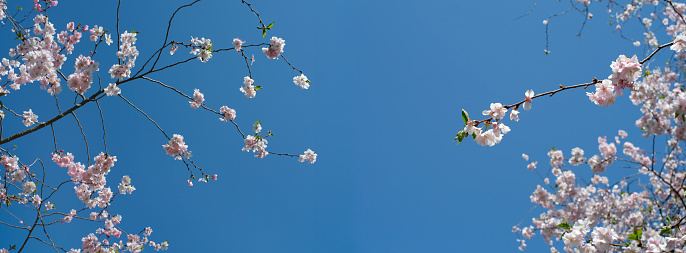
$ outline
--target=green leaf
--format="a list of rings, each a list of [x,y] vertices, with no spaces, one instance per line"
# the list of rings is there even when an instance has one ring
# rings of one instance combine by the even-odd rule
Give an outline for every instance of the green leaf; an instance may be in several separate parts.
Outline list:
[[[671,222],[669,217],[667,217],[669,216],[665,217],[666,225],[669,225],[667,226],[671,225]]]
[[[663,227],[661,230],[660,235],[663,236],[670,233],[671,231],[669,227]]]
[[[266,29],[263,29],[263,33],[262,37],[264,38],[266,35]]]
[[[274,23],[274,22],[270,23],[266,28],[269,29],[273,27]]]
[[[260,124],[260,120],[259,120],[254,123],[255,124]]]
[[[458,143],[456,144],[460,144],[463,140],[464,138],[468,136],[468,133],[463,130],[461,130],[457,135],[454,141],[457,140],[458,140]]]
[[[16,7],[18,10],[22,10],[24,9],[20,6],[16,6]]]
[[[642,229],[637,229],[636,231],[637,239],[638,237],[639,241],[642,236]]]
[[[11,245],[9,250],[16,250],[16,245]]]
[[[473,140],[474,139],[476,138],[476,134],[474,132],[472,135]]]
[[[262,89],[262,87],[260,86],[255,86],[255,91],[258,91]]]
[[[310,84],[311,84],[310,80],[306,80],[307,83]]]
[[[556,226],[564,229],[570,229],[572,228],[569,223],[566,222],[564,223],[559,224]]]
[[[627,238],[629,240],[634,240],[638,241],[637,235],[635,234],[629,234]]]
[[[462,110],[462,118],[465,123],[467,123],[469,121],[469,117],[467,112],[463,109]]]

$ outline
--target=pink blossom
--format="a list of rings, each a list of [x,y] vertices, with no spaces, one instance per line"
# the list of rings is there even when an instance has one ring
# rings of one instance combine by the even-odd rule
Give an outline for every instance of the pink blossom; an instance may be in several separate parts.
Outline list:
[[[614,104],[616,95],[614,92],[615,88],[610,80],[607,79],[595,84],[596,88],[596,93],[586,93],[590,100],[597,105],[601,106],[605,106],[607,107]]]
[[[182,155],[185,155],[188,151],[188,145],[185,145],[183,138],[183,136],[176,134],[175,133],[171,139],[170,139],[168,144],[163,145],[163,147],[167,154],[174,157],[174,158],[178,160],[182,159]]]
[[[309,161],[310,164],[313,164],[315,161],[316,163],[317,155],[313,150],[309,149],[305,151],[304,154],[299,156],[299,162],[302,162]]]
[[[676,51],[674,52],[679,53],[683,51],[686,46],[686,36],[682,34],[676,36],[675,41],[674,39],[672,46],[671,44],[670,49]]]
[[[244,41],[243,41],[238,38],[234,38],[232,43],[235,48],[237,52],[240,52],[242,47],[242,44],[246,42]]]
[[[527,90],[525,93],[525,101],[523,104],[523,109],[528,111],[529,110],[531,109],[531,101],[534,96],[534,94],[533,90]]]
[[[303,74],[299,75],[301,76],[297,76],[293,78],[293,80],[294,84],[299,86],[303,89],[308,89],[310,85],[310,82],[307,77]]]
[[[498,103],[491,103],[490,106],[490,110],[485,110],[481,113],[484,115],[491,116],[493,116],[494,119],[499,120],[503,118],[506,114],[507,113],[507,109],[502,106],[502,104]]]
[[[257,91],[255,86],[253,85],[254,81],[253,79],[248,76],[247,76],[245,77],[244,78],[244,84],[245,86],[240,88],[239,90],[244,93],[246,97],[250,98],[254,98],[256,94]]]
[[[170,55],[173,55],[176,51],[177,49],[178,51],[178,46],[179,45],[173,44],[170,50]]]
[[[537,161],[533,161],[535,162],[532,162],[527,165],[527,169],[529,170],[533,170],[536,169]]]
[[[22,117],[24,118],[23,123],[26,127],[32,126],[34,123],[38,123],[37,119],[38,117],[37,115],[33,113],[31,109],[28,110],[30,111],[24,111]]]
[[[263,53],[270,59],[276,59],[284,52],[285,42],[282,38],[272,37],[270,41],[270,47],[268,48],[262,48]]]
[[[222,106],[219,111],[224,116],[221,118],[219,118],[220,120],[225,122],[234,120],[236,117],[236,111],[226,106]]]
[[[613,74],[608,77],[617,88],[619,90],[626,88],[631,88],[633,82],[637,80],[642,74],[641,65],[635,55],[631,58],[628,58],[624,55],[620,55],[617,60],[612,62],[611,66]]]
[[[105,92],[107,96],[113,96],[121,94],[121,90],[116,83],[109,83],[108,87],[105,88],[104,91]]]
[[[195,89],[194,92],[193,97],[193,101],[189,102],[191,108],[196,109],[203,105],[204,100],[205,102],[204,96],[205,95],[198,90],[200,89]]]
[[[512,120],[516,122],[519,121],[519,116],[518,118],[519,111],[514,109],[510,112],[510,120]]]
[[[266,150],[267,144],[268,143],[266,139],[262,138],[256,138],[255,136],[249,135],[244,139],[245,147],[241,149],[244,151],[251,151],[259,153],[254,157],[260,158],[264,158],[268,153]]]

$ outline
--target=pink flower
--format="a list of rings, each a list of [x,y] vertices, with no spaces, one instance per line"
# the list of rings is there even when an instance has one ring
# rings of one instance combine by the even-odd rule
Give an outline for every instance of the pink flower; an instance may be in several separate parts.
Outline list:
[[[167,154],[172,156],[176,159],[178,160],[182,159],[181,155],[186,155],[188,152],[187,148],[189,147],[185,144],[183,140],[183,136],[174,133],[173,138],[170,139],[168,144],[163,145],[163,147]]]
[[[218,177],[217,173],[216,175],[215,173],[212,177],[213,180],[216,181]]]
[[[611,66],[613,73],[608,77],[616,87],[617,90],[625,88],[631,88],[633,82],[637,80],[642,74],[641,65],[635,55],[631,58],[628,58],[624,55],[620,55],[617,60],[612,62]]]
[[[309,161],[310,164],[314,164],[312,163],[316,162],[317,154],[313,151],[310,149],[309,149],[305,151],[304,154],[299,156],[299,162]]]
[[[284,52],[285,42],[282,38],[272,37],[270,41],[270,47],[268,48],[262,48],[264,54],[270,59],[277,59],[279,55],[280,55]]]
[[[476,128],[474,125],[473,120],[469,120],[466,125],[467,126],[462,130],[470,135],[475,134],[480,134],[481,132],[481,128]]]
[[[670,47],[671,50],[673,50],[677,53],[679,53],[683,51],[686,46],[686,36],[682,34],[681,34],[677,36]]]
[[[193,186],[193,183],[191,179],[188,179],[187,182],[188,187],[189,186]]]
[[[198,90],[200,89],[195,89],[194,92],[193,97],[193,101],[189,102],[191,108],[196,109],[203,105],[204,100],[205,102],[204,96],[205,95]]]
[[[244,151],[249,151],[251,150],[258,153],[255,157],[260,158],[264,158],[268,153],[266,150],[267,145],[268,141],[263,138],[259,138],[259,139],[254,136],[250,135],[249,135],[244,139],[245,147],[241,149]]]
[[[507,112],[507,109],[502,106],[502,104],[498,103],[491,103],[490,106],[490,110],[484,110],[482,113],[483,115],[492,116],[495,118],[493,119],[499,120],[503,118]]]
[[[121,89],[115,84],[117,83],[109,83],[108,87],[104,89],[104,93],[105,92],[107,96],[113,96],[118,95],[121,93]]]
[[[519,114],[518,110],[514,110],[514,108],[510,113],[510,119],[516,122],[519,120],[518,114]]]
[[[308,89],[310,85],[310,82],[307,77],[303,74],[299,75],[301,76],[297,76],[293,78],[293,80],[294,84],[299,86],[303,89]]]
[[[614,92],[615,88],[610,80],[607,79],[602,81],[602,83],[598,83],[594,86],[596,86],[596,92],[594,93],[586,92],[587,95],[591,101],[600,106],[605,106],[607,107],[614,104],[615,98],[617,96]]]
[[[37,115],[33,113],[31,109],[28,110],[30,111],[24,111],[23,116],[21,116],[25,119],[22,121],[25,126],[28,127],[34,124],[34,123],[38,123],[37,119],[38,117]]]
[[[534,96],[534,94],[533,90],[527,90],[525,93],[525,101],[523,104],[523,109],[528,111],[529,110],[531,109],[531,101]]]
[[[225,121],[223,122],[234,120],[236,117],[236,111],[226,106],[222,106],[220,109],[220,113],[224,115],[222,116],[224,117],[220,118],[220,121]]]
[[[242,44],[246,42],[244,41],[243,41],[238,38],[234,38],[232,43],[235,48],[237,52],[240,52],[242,47]]]
[[[480,145],[483,146],[487,146],[485,145],[491,146],[495,145],[497,137],[493,134],[493,129],[490,129],[486,131],[476,135],[475,141]]]
[[[533,170],[536,169],[537,161],[534,161],[527,165],[527,169],[529,170]]]
[[[244,78],[244,82],[245,86],[240,88],[239,90],[244,93],[246,97],[250,98],[254,98],[256,95],[256,89],[254,85],[253,86],[254,80],[252,79],[248,76],[247,76],[245,77]]]

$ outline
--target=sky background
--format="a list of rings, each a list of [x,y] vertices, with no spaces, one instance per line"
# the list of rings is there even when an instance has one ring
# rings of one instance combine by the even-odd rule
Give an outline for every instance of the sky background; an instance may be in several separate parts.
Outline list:
[[[549,171],[547,152],[551,147],[563,150],[567,159],[573,147],[584,148],[587,158],[597,153],[597,136],[615,137],[618,129],[628,130],[630,140],[639,145],[647,143],[634,124],[641,112],[624,96],[613,107],[598,107],[589,101],[584,90],[572,90],[535,100],[531,111],[521,111],[519,122],[504,121],[513,130],[495,147],[481,147],[470,139],[456,146],[453,137],[464,126],[459,112],[464,108],[475,119],[494,102],[511,104],[522,100],[528,88],[538,93],[609,76],[611,62],[621,54],[646,56],[647,48],[636,47],[616,33],[603,3],[590,5],[595,17],[587,22],[581,37],[577,36],[585,16],[573,11],[549,22],[549,55],[544,54],[546,35],[543,20],[570,7],[568,2],[539,1],[531,14],[515,21],[537,1],[440,1],[251,1],[266,23],[275,22],[274,28],[262,39],[257,19],[241,1],[203,1],[178,13],[171,28],[170,39],[189,43],[191,36],[211,38],[215,48],[230,48],[232,39],[239,37],[249,44],[267,42],[272,35],[285,39],[285,56],[312,81],[307,91],[293,85],[292,78],[298,74],[282,60],[268,60],[257,47],[246,49],[247,55],[256,55],[251,74],[263,89],[251,100],[238,91],[247,72],[243,58],[234,51],[218,53],[206,64],[196,60],[151,76],[190,95],[196,87],[205,94],[207,106],[216,110],[224,104],[237,110],[237,124],[249,135],[253,122],[261,120],[264,131],[273,130],[267,150],[281,153],[302,154],[308,147],[319,154],[315,164],[298,163],[297,158],[270,155],[261,160],[242,150],[243,141],[233,125],[219,121],[217,115],[188,107],[188,100],[154,83],[143,80],[122,84],[122,95],[143,110],[169,134],[183,134],[196,163],[208,174],[218,174],[220,180],[186,186],[189,174],[184,164],[167,156],[161,146],[168,141],[153,124],[118,97],[106,97],[100,102],[105,118],[107,150],[119,159],[108,176],[109,185],[114,189],[123,175],[130,175],[137,190],[131,195],[117,196],[109,212],[123,215],[121,229],[135,233],[148,226],[154,230],[151,240],[170,242],[170,252],[516,252],[519,245],[511,228],[524,219],[524,226],[544,210],[531,204],[529,196],[542,181],[536,173],[527,170],[522,152],[538,162],[542,176]],[[140,53],[137,68],[161,45],[169,16],[183,1],[122,1],[120,29],[140,31],[136,45]],[[58,148],[72,153],[82,164],[104,150],[100,120],[94,104],[76,112],[87,136],[90,156],[73,117],[66,117],[55,124]],[[69,21],[116,31],[116,1],[62,1],[50,11],[50,20],[60,32]],[[46,176],[56,183],[69,179],[66,171],[49,160],[53,147],[51,133],[47,128],[5,145],[26,164],[39,157],[45,164]],[[56,114],[54,100],[34,82],[2,99],[4,104],[18,112],[32,109],[42,122]],[[65,248],[80,248],[80,238],[94,232],[101,224],[78,221],[49,227],[52,239]],[[115,60],[116,46],[99,46],[96,58],[103,87],[113,81],[106,72]],[[64,212],[82,206],[68,185],[55,199],[57,209]],[[91,50],[93,44],[84,37],[61,71],[72,74],[74,58]],[[19,243],[24,234],[4,227],[0,230],[0,246]],[[9,115],[3,123],[5,135],[25,129],[20,118]],[[643,29],[635,20],[626,25],[625,36],[642,40]],[[188,58],[188,50],[181,48],[171,57],[166,49],[160,63],[170,63]],[[549,250],[539,235],[527,241],[529,252]],[[633,171],[616,166],[606,172],[612,182]],[[13,48],[17,42],[5,26],[0,47]],[[66,89],[58,97],[63,108],[69,105],[75,93]],[[591,178],[589,166],[573,167],[580,177]],[[34,241],[27,252],[37,252],[47,249]],[[0,221],[13,221],[6,212],[1,212]],[[17,206],[14,213],[26,213],[30,208]]]

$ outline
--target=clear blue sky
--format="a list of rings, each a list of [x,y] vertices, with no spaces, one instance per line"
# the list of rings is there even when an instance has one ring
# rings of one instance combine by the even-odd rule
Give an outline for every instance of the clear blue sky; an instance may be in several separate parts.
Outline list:
[[[512,226],[543,211],[539,208],[530,213],[529,195],[542,180],[526,169],[521,153],[528,153],[544,174],[549,169],[546,153],[552,146],[563,150],[568,159],[572,147],[583,147],[588,157],[597,153],[597,136],[615,137],[618,129],[625,129],[639,145],[643,141],[633,123],[640,114],[625,96],[614,106],[601,109],[590,102],[582,89],[565,92],[548,99],[535,100],[531,111],[520,113],[520,122],[504,121],[513,129],[498,146],[482,147],[470,140],[458,146],[451,140],[462,127],[460,109],[465,109],[475,118],[493,102],[509,104],[522,100],[527,88],[537,93],[610,75],[610,63],[621,54],[645,56],[644,47],[635,47],[612,31],[605,8],[595,3],[594,18],[587,22],[582,38],[576,37],[584,17],[574,12],[550,21],[550,55],[545,56],[545,28],[540,21],[569,7],[568,2],[540,1],[530,16],[513,20],[529,10],[535,1],[373,1],[251,1],[266,23],[275,21],[275,27],[262,39],[256,17],[239,1],[203,1],[178,13],[169,39],[188,43],[191,36],[211,38],[217,48],[229,48],[232,38],[239,37],[249,44],[267,42],[272,35],[286,39],[285,56],[313,82],[309,90],[302,90],[291,82],[296,73],[282,60],[269,60],[256,48],[245,51],[257,59],[252,68],[254,80],[265,88],[249,100],[238,90],[247,71],[242,58],[234,52],[217,53],[207,64],[196,60],[151,77],[191,94],[196,87],[205,94],[206,104],[217,111],[223,104],[237,110],[236,122],[248,133],[254,121],[261,120],[264,130],[271,130],[277,135],[269,139],[268,151],[300,154],[309,147],[319,154],[316,164],[298,163],[297,159],[272,155],[260,160],[241,150],[243,141],[232,125],[219,121],[216,115],[188,107],[188,100],[150,82],[138,81],[122,85],[122,95],[148,113],[169,134],[183,134],[197,163],[209,174],[219,174],[219,181],[187,187],[185,182],[189,175],[184,164],[166,155],[161,147],[167,141],[154,125],[119,98],[109,97],[102,100],[107,132],[107,149],[119,159],[107,178],[114,189],[123,175],[130,175],[137,190],[133,195],[117,196],[111,212],[123,215],[122,228],[133,233],[149,225],[154,230],[153,241],[169,240],[171,252],[515,252],[518,246]],[[161,43],[169,16],[181,1],[122,1],[120,28],[139,31],[137,45],[140,52],[139,67]],[[96,106],[92,105],[76,112],[87,135],[91,157],[86,157],[84,142],[73,118],[66,117],[56,125],[58,147],[74,154],[82,163],[103,150],[101,126]],[[49,19],[61,31],[67,22],[101,26],[115,32],[116,1],[60,1]],[[22,161],[44,160],[49,178],[67,180],[66,171],[49,161],[52,145],[51,132],[47,129],[10,143]],[[54,100],[33,83],[3,99],[3,103],[18,112],[32,108],[42,122],[55,113]],[[70,224],[50,227],[52,238],[65,248],[80,247],[80,238],[94,231],[100,224],[75,221]],[[111,81],[106,71],[114,62],[115,46],[99,48],[100,75],[104,85]],[[80,205],[69,185],[56,201],[57,208],[65,212]],[[87,54],[93,45],[83,37],[76,55],[71,55],[61,71],[71,73],[77,53]],[[24,235],[3,227],[0,231],[0,246],[16,243]],[[16,117],[3,122],[4,133],[13,133],[25,128]],[[527,241],[529,252],[548,250],[539,236]],[[181,49],[173,56],[163,53],[164,63],[187,58],[188,50]],[[16,44],[5,26],[0,46],[6,49]],[[65,107],[74,96],[65,84],[60,98]],[[608,171],[611,181],[624,173]],[[588,165],[574,169],[590,175]],[[7,214],[0,212],[0,220],[7,220]],[[42,246],[29,251],[45,250]]]

